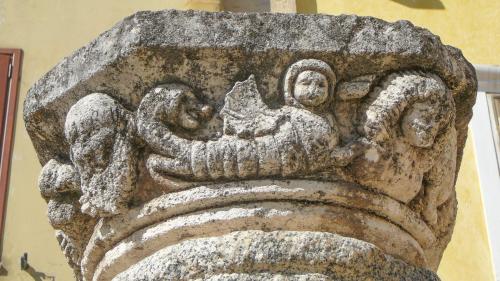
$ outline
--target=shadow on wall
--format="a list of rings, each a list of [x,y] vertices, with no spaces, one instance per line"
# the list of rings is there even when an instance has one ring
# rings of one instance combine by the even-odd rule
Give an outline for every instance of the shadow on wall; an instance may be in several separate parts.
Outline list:
[[[445,9],[445,7],[443,4],[440,0],[390,0],[397,3],[411,8],[420,9]]]
[[[309,14],[313,14],[317,13],[317,5],[316,0],[296,0],[296,8],[298,13]]]
[[[224,11],[239,12],[270,12],[271,8],[270,0],[256,0],[252,1],[244,0],[222,0],[222,7]]]
[[[271,0],[255,0],[251,1],[247,0],[222,0],[222,10],[226,11],[237,12],[271,12]],[[317,5],[316,0],[296,0],[296,10],[298,13],[309,14],[313,14],[317,13]]]
[[[24,270],[31,276],[33,280],[38,281],[56,281],[55,276],[51,276],[39,271],[38,271],[31,266],[28,266],[28,268]]]
[[[442,0],[389,0],[405,6],[410,8],[419,9],[445,9],[445,7],[441,1]],[[297,11],[298,13],[311,14],[317,13],[317,5],[316,0],[296,0]]]
[[[8,270],[4,267],[2,263],[0,261],[0,276],[7,276],[8,274]]]

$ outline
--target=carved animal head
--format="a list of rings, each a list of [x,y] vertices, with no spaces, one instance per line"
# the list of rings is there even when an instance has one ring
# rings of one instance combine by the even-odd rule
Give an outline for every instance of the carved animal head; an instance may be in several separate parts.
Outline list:
[[[361,111],[362,128],[358,128],[360,133],[377,142],[381,142],[397,136],[399,129],[407,142],[416,147],[429,147],[434,143],[434,139],[440,130],[453,120],[454,105],[451,93],[439,77],[430,73],[425,73],[417,71],[404,71],[391,74],[373,91],[365,102]]]
[[[201,125],[202,121],[207,120],[212,116],[212,107],[201,102],[194,94],[191,88],[185,85],[177,83],[167,84],[156,87],[147,94],[149,98],[144,105],[149,108],[154,116],[153,118],[173,126],[178,126],[187,130],[193,130],[198,129]]]

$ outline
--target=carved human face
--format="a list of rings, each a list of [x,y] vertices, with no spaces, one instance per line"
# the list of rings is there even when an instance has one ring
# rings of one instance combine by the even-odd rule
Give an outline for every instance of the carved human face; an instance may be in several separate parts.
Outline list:
[[[307,70],[300,73],[297,78],[294,87],[294,96],[296,100],[306,107],[311,108],[317,107],[325,102],[328,98],[328,81],[325,75],[315,71],[311,71]]]
[[[401,127],[406,140],[411,144],[418,147],[431,147],[437,134],[438,126],[436,121],[437,111],[436,107],[428,102],[426,103],[415,103],[410,110],[406,113],[402,119]]]
[[[124,120],[117,117],[120,110],[109,97],[102,94],[91,94],[78,102],[75,106],[73,106],[68,114],[65,126],[65,132],[67,140],[70,144],[71,156],[74,163],[78,168],[80,172],[90,176],[94,173],[105,169],[110,163],[110,157],[116,137],[117,132],[124,127]]]
[[[183,100],[180,104],[178,114],[178,123],[182,128],[190,130],[198,129],[201,125],[201,121],[210,118],[212,113],[212,109],[210,106],[202,104],[194,94],[190,91],[186,91],[183,96]]]
[[[110,157],[110,153],[113,147],[114,139],[116,133],[114,128],[104,127],[97,128],[85,130],[80,134],[78,136],[71,145],[71,151],[75,164],[82,167],[95,167],[103,169],[109,165]]]

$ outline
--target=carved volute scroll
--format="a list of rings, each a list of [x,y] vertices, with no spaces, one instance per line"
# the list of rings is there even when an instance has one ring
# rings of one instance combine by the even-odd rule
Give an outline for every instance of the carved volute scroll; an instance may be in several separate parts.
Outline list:
[[[456,214],[455,180],[470,118],[476,83],[472,68],[456,49],[442,45],[435,36],[406,22],[388,23],[371,18],[271,14],[261,15],[166,11],[137,13],[71,56],[88,60],[82,74],[64,71],[70,66],[64,60],[31,89],[25,104],[25,122],[43,166],[39,182],[40,192],[49,204],[49,221],[57,231],[57,237],[78,280],[366,280],[440,280],[434,273],[452,233]],[[110,35],[122,49],[99,42]],[[73,76],[66,80],[79,83],[59,85],[59,77]],[[123,37],[132,25],[138,38]],[[368,28],[378,36],[365,35]],[[105,54],[119,52],[113,59]],[[301,26],[309,32],[296,31]]]

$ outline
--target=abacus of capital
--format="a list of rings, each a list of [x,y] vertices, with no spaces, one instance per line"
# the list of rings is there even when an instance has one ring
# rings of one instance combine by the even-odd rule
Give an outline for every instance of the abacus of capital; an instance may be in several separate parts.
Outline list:
[[[48,217],[63,251],[78,280],[95,281],[120,280],[439,280],[435,272],[453,231],[457,205],[454,187],[475,99],[476,81],[474,70],[457,49],[442,44],[437,36],[404,20],[392,23],[369,17],[280,14],[241,14],[167,10],[158,12],[141,12],[131,15],[59,63],[32,87],[24,104],[24,121],[43,167],[39,180],[40,193],[48,203]]]

